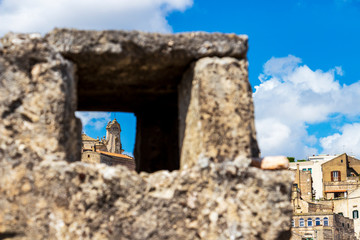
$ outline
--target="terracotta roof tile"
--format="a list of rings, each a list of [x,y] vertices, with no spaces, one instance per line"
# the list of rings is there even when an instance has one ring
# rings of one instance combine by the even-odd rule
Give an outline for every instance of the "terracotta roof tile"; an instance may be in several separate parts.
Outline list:
[[[338,192],[345,192],[348,190],[326,190],[325,193],[329,193]]]
[[[106,152],[98,150],[95,151],[106,155],[119,157],[128,159],[133,160],[133,158],[127,155],[115,153]]]

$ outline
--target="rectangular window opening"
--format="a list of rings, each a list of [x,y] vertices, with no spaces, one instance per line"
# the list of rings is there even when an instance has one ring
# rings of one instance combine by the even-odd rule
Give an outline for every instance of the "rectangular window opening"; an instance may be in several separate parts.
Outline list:
[[[138,172],[148,172],[150,173],[161,170],[178,170],[180,166],[179,149],[179,140],[178,113],[177,108],[165,109],[161,108],[157,109],[153,108],[145,107],[138,109],[133,113],[125,112],[112,112],[98,111],[99,107],[92,111],[76,111],[76,116],[82,120],[83,129],[82,138],[87,140],[82,140],[81,155],[91,153],[87,161],[94,163],[103,163],[111,166],[116,165],[120,162],[126,164],[128,168],[133,169]],[[114,134],[121,130],[119,138]]]
[[[331,181],[341,181],[341,175],[340,171],[332,171],[331,174]]]

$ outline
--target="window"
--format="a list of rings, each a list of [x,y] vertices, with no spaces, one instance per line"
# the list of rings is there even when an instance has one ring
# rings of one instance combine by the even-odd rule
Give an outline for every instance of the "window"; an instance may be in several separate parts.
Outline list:
[[[295,222],[293,218],[292,221],[292,227],[295,227]]]
[[[334,194],[334,198],[340,198],[345,197],[344,193],[345,194],[344,192],[335,192]]]
[[[331,174],[331,181],[341,181],[341,175],[340,171],[332,171]]]
[[[308,227],[312,226],[313,223],[311,218],[308,218],[307,221],[307,226],[310,226]]]
[[[355,210],[351,213],[353,213],[353,219],[355,219],[359,218],[359,215],[358,210]]]
[[[316,218],[315,220],[315,224],[316,226],[320,226],[321,224],[320,218]]]
[[[323,221],[324,221],[323,224],[324,222],[324,226],[329,226],[328,218],[326,216]]]
[[[308,168],[308,172],[309,170],[311,174],[312,172],[312,168]]]
[[[304,227],[305,226],[305,222],[303,218],[302,217],[299,221],[299,225],[300,227]]]

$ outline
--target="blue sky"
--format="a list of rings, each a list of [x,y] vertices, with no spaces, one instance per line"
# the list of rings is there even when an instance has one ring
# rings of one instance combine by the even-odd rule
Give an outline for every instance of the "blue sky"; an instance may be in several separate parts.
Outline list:
[[[360,157],[360,46],[360,0],[301,0],[265,1],[255,0],[249,1],[235,0],[231,1],[191,0],[134,0],[130,1],[108,0],[72,0],[45,1],[41,0],[0,0],[0,36],[8,31],[45,33],[55,27],[73,27],[83,29],[134,29],[152,32],[176,32],[200,31],[245,34],[249,36],[249,50],[248,54],[250,82],[253,87],[258,140],[263,155],[281,155],[294,156],[299,159],[315,154],[322,153],[334,154],[344,152]],[[85,125],[84,131],[93,137],[106,135],[102,127],[114,114],[106,113],[80,113]],[[117,113],[116,117],[122,126],[122,140],[125,151],[132,152],[135,138],[135,117],[131,114]]]

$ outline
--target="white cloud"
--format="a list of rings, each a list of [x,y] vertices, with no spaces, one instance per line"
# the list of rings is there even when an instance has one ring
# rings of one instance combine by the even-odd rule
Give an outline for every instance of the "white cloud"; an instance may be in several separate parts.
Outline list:
[[[344,72],[341,66],[336,66],[335,68],[336,74],[340,75],[341,76],[345,75],[344,74]]]
[[[347,124],[341,128],[341,133],[337,133],[320,139],[320,142],[324,152],[328,152],[334,154],[339,154],[345,152],[352,155],[360,156],[360,123],[355,123],[351,124]]]
[[[63,27],[85,29],[100,30],[109,29],[138,30],[156,32],[170,32],[171,28],[167,22],[166,17],[171,11],[183,11],[192,5],[192,0],[100,0],[59,0],[55,1],[43,0],[4,0],[0,2],[0,36],[10,31],[17,32],[36,32],[45,33],[56,27]]]
[[[264,64],[264,73],[269,76],[269,75],[276,76],[286,75],[293,71],[298,65],[300,62],[301,64],[301,59],[296,57],[292,55],[287,56],[289,57],[281,58],[277,58],[273,57],[268,61]]]
[[[98,130],[103,129],[106,125],[111,119],[111,113],[103,112],[75,112],[76,117],[80,118],[82,122],[83,128],[83,130],[85,125],[94,127],[94,129]]]
[[[302,158],[318,153],[316,146],[319,142],[315,136],[308,133],[307,128],[310,124],[328,122],[332,114],[348,117],[355,116],[360,116],[360,104],[354,99],[358,99],[360,95],[360,81],[350,85],[345,85],[341,86],[335,77],[344,73],[341,67],[336,67],[327,71],[310,69],[307,65],[301,64],[301,59],[291,55],[283,58],[272,58],[264,64],[264,73],[259,76],[261,84],[255,87],[254,99],[255,107],[256,126],[258,134],[258,139],[262,155],[276,155],[280,154]],[[324,151],[330,150],[326,148],[324,144]],[[359,143],[355,143],[358,147],[360,149]]]

